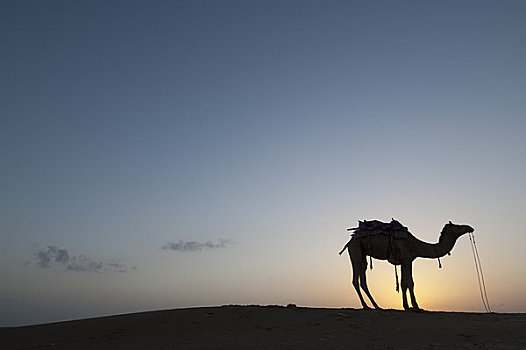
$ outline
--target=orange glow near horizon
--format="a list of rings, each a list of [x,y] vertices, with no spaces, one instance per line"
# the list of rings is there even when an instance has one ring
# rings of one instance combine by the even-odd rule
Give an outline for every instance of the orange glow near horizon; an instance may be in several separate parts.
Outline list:
[[[417,259],[413,264],[413,275],[415,283],[415,294],[420,307],[427,310],[434,311],[484,311],[475,275],[474,266],[469,265],[469,256],[454,262],[442,260],[443,268],[439,269],[436,260]],[[380,307],[388,309],[402,309],[402,301],[401,286],[398,294],[395,289],[394,266],[384,261],[373,260],[373,270],[367,269],[367,280],[370,292]],[[329,296],[337,302],[338,306],[356,308],[362,308],[351,281],[351,273],[352,269],[349,263],[345,284],[341,290]],[[370,302],[362,291],[365,301],[371,306]],[[454,264],[461,264],[460,268],[456,270]],[[400,267],[398,267],[398,276],[400,281]],[[407,292],[408,301],[410,301],[409,292]],[[489,290],[490,301],[492,296]]]

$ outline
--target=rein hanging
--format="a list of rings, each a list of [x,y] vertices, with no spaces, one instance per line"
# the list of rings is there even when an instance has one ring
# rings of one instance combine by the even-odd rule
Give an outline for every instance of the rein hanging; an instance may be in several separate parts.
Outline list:
[[[478,250],[477,250],[474,236],[472,232],[470,232],[469,237],[472,249],[476,269],[481,299],[487,313],[491,312],[489,301],[487,295],[484,278],[481,265],[480,258],[478,254]]]

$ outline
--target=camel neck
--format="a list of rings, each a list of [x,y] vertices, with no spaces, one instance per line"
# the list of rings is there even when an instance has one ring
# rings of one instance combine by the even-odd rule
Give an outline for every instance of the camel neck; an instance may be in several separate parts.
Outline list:
[[[438,243],[428,243],[418,240],[417,251],[417,256],[425,258],[437,258],[441,257],[445,255],[451,251],[457,239],[450,235],[441,235]]]

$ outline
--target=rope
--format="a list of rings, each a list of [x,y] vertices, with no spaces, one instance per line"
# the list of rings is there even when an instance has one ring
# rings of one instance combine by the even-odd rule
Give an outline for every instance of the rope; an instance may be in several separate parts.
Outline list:
[[[396,292],[399,293],[399,284],[397,272],[396,264],[394,264],[395,274],[396,288]]]
[[[372,271],[373,267],[371,252],[371,247],[370,236],[370,232],[367,236],[368,239],[367,240],[369,254],[370,260],[370,268]]]
[[[390,245],[390,249],[388,249],[387,259],[389,257],[391,249],[393,250],[394,260],[394,264],[395,276],[396,290],[396,291],[398,294],[400,289],[398,275],[397,276],[396,258],[396,252],[397,252],[395,243],[394,238],[394,236],[392,232],[389,233]]]
[[[484,278],[481,265],[480,259],[476,245],[474,236],[470,231],[469,236],[470,242],[472,249],[476,270],[481,298],[486,312],[491,312],[487,295]]]

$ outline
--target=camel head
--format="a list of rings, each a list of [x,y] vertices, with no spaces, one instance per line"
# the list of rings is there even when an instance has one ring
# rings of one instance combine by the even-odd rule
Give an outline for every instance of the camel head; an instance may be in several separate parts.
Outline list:
[[[451,235],[457,238],[467,233],[471,233],[475,231],[474,230],[471,226],[467,225],[463,225],[455,224],[450,221],[449,222],[449,223],[445,225],[441,233],[441,235],[445,235],[446,234]]]

